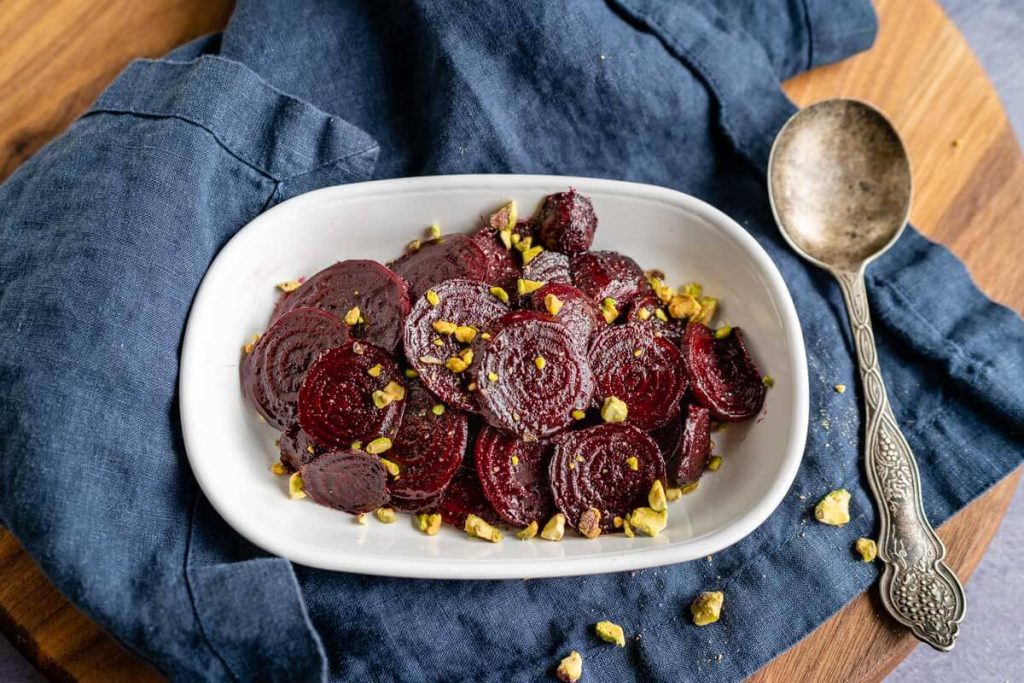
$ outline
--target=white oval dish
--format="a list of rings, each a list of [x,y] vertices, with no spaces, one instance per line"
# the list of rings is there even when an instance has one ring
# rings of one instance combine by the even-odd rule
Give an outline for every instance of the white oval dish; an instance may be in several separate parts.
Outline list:
[[[221,250],[204,278],[191,309],[184,340],[179,381],[182,428],[189,461],[202,490],[220,515],[245,538],[270,552],[308,566],[377,575],[451,579],[493,579],[575,575],[637,569],[702,558],[734,544],[757,528],[781,502],[796,474],[803,453],[808,420],[808,384],[803,339],[795,309],[783,279],[764,250],[733,220],[701,200],[666,188],[616,181],[559,176],[465,175],[376,181],[322,189],[288,200],[254,219]],[[274,284],[310,274],[338,260],[364,257],[386,262],[400,255],[404,245],[436,221],[448,232],[469,232],[480,224],[478,218],[514,198],[525,215],[547,194],[572,186],[592,198],[599,220],[594,249],[619,249],[644,267],[662,269],[672,285],[696,280],[723,303],[719,318],[744,329],[750,352],[761,369],[776,379],[761,416],[713,435],[724,460],[721,470],[704,476],[698,490],[669,505],[669,527],[655,538],[608,535],[590,541],[569,532],[562,542],[519,541],[510,533],[501,544],[478,541],[449,526],[431,538],[415,530],[405,514],[388,526],[371,517],[365,526],[357,525],[349,515],[287,496],[287,477],[273,477],[268,467],[277,460],[276,432],[258,420],[242,396],[239,380],[240,346],[265,328],[278,292]]]

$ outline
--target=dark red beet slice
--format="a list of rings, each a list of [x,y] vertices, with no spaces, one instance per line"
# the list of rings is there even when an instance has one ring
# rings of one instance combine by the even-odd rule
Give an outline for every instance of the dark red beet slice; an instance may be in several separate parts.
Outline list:
[[[298,470],[304,465],[323,454],[325,450],[315,444],[297,423],[287,428],[281,435],[279,445],[281,462],[292,470]]]
[[[492,506],[505,522],[518,526],[526,526],[536,520],[542,526],[555,512],[547,477],[547,470],[552,448],[550,442],[538,442],[528,443],[488,426],[482,431],[477,440],[475,454],[476,470],[485,495]]]
[[[330,313],[314,308],[305,307],[295,309],[281,317],[262,336],[242,363],[243,387],[247,396],[267,422],[278,429],[283,430],[296,420],[298,391],[310,365],[326,350],[344,345],[349,341],[349,330],[342,321]]]
[[[605,531],[614,529],[613,520],[616,516],[624,518],[636,508],[648,505],[648,493],[655,480],[665,481],[665,466],[657,445],[650,437],[635,427],[622,424],[605,424],[579,431],[569,432],[556,439],[554,451],[549,464],[549,477],[556,506],[565,514],[568,522],[575,528],[583,512],[592,507],[602,511],[601,524]],[[637,458],[637,470],[632,469],[627,461],[631,457]]]
[[[411,294],[414,299],[420,297],[426,290],[443,281],[456,278],[461,278],[479,281],[487,281],[489,272],[488,260],[484,253],[470,236],[459,234],[450,234],[437,239],[424,242],[418,250],[405,254],[391,264],[392,269],[408,282]]]
[[[712,330],[700,323],[691,323],[686,330],[681,345],[686,362],[694,397],[702,405],[708,408],[715,419],[723,421],[739,421],[751,418],[759,412],[763,404],[766,390],[759,369],[755,366],[746,349],[740,328],[733,328],[731,334],[721,339],[716,339]]]
[[[474,379],[479,387],[477,394],[482,415],[491,425],[513,433],[528,441],[537,441],[560,431],[572,422],[571,411],[588,408],[594,389],[594,382],[582,347],[565,327],[546,314],[527,311],[518,311],[499,322],[499,329],[478,355],[474,363]],[[543,368],[537,368],[537,358],[543,358]]]
[[[679,450],[674,459],[669,462],[668,469],[672,481],[675,485],[680,486],[698,480],[702,474],[710,456],[710,412],[702,406],[695,404],[690,404],[686,410],[686,420],[681,443]]]
[[[451,335],[440,334],[433,327],[434,322],[445,322],[477,328],[479,335],[490,330],[495,321],[510,309],[490,292],[488,284],[466,280],[450,280],[432,286],[431,290],[437,295],[438,305],[433,305],[423,295],[416,301],[406,321],[404,336],[404,347],[409,362],[418,373],[421,381],[432,393],[443,401],[462,410],[477,411],[476,394],[467,389],[471,376],[471,372],[453,373],[443,363],[468,347]],[[434,343],[435,339],[441,340],[441,346]]]
[[[551,251],[543,251],[532,259],[522,270],[522,276],[526,279],[539,282],[550,283],[559,283],[568,285],[572,283],[569,264],[569,257],[562,253]]]
[[[641,325],[610,326],[597,333],[591,341],[588,356],[596,384],[595,400],[600,404],[607,398],[614,396],[625,402],[628,409],[627,422],[647,431],[662,426],[677,412],[679,402],[688,386],[683,356],[673,343],[662,337],[655,336],[649,327]]]
[[[611,251],[595,251],[581,254],[573,257],[570,263],[574,285],[597,303],[601,303],[605,298],[614,298],[620,311],[633,300],[646,290],[648,286],[643,272],[634,260],[620,253]]]
[[[650,326],[655,333],[664,336],[678,345],[686,328],[686,320],[673,318],[668,315],[667,308],[652,292],[640,296],[630,305],[626,318],[627,322],[646,325]],[[657,313],[659,309],[666,319],[662,320]]]
[[[516,250],[505,246],[500,237],[499,231],[506,223],[508,217],[504,210],[491,216],[490,224],[480,229],[472,235],[471,239],[483,252],[486,258],[488,270],[486,278],[486,282],[507,288],[510,293],[514,290],[516,281],[522,274],[521,257]],[[517,223],[512,232],[522,238],[531,235],[531,229],[528,223]]]
[[[500,518],[487,500],[476,474],[475,470],[463,467],[459,470],[448,486],[439,504],[439,510],[445,522],[462,529],[469,514],[474,514],[491,524],[497,524],[501,522]]]
[[[364,321],[353,328],[353,335],[389,351],[394,351],[400,341],[404,319],[411,306],[407,284],[388,268],[373,260],[346,260],[321,270],[283,300],[275,313],[275,318],[299,307],[314,307],[331,313],[342,319],[353,307],[358,307]]]
[[[649,432],[650,436],[655,440],[666,463],[670,463],[677,457],[683,435],[683,421],[680,409],[677,407],[665,425]]]
[[[462,464],[468,440],[468,419],[466,414],[448,406],[440,416],[431,411],[438,401],[417,382],[411,382],[404,416],[392,448],[383,455],[400,466],[400,475],[387,483],[393,506],[405,512],[417,512],[435,507],[440,497]]]
[[[316,503],[353,514],[370,512],[388,503],[385,471],[378,457],[361,451],[338,450],[327,453],[302,467],[300,471],[305,491]]]
[[[563,303],[562,308],[554,317],[571,332],[579,344],[586,346],[592,334],[600,329],[604,329],[607,325],[598,306],[578,289],[570,285],[557,283],[548,283],[531,294],[531,305],[536,311],[547,312],[545,297],[551,293]]]
[[[546,248],[572,255],[588,251],[592,243],[598,220],[589,197],[580,194],[571,187],[568,191],[547,196],[534,219],[539,239]]]
[[[327,351],[310,367],[299,393],[299,422],[302,429],[317,443],[331,448],[346,448],[356,441],[367,443],[378,437],[395,437],[405,406],[405,400],[393,401],[382,408],[375,407],[372,396],[373,392],[384,389],[389,382],[402,383],[398,367],[387,353],[365,342],[355,341],[347,346]],[[377,365],[382,367],[377,377],[371,376],[368,371]]]

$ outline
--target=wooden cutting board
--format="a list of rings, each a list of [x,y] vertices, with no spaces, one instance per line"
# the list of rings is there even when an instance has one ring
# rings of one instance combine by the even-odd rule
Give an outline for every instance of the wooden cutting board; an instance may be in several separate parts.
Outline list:
[[[868,99],[890,115],[909,146],[915,175],[914,224],[966,261],[979,285],[991,296],[1020,311],[1024,306],[1024,278],[1019,276],[1024,250],[1018,227],[1024,223],[1024,162],[993,88],[964,41],[934,0],[876,0],[882,27],[875,49],[838,65],[822,68],[789,81],[785,90],[801,105],[837,95]],[[195,36],[222,29],[231,13],[231,0],[5,0],[0,33],[0,180],[8,175],[32,153],[66,128],[133,57],[157,56]],[[55,680],[112,681],[158,680],[160,675],[118,645],[59,595],[10,534],[0,529],[0,630],[48,677]],[[883,613],[873,592],[858,598],[803,641],[753,676],[756,681],[848,680],[879,681],[907,655],[917,642]],[[939,532],[949,548],[950,563],[965,579],[979,562],[1009,503],[1021,474],[1019,470],[945,524]],[[968,620],[985,618],[968,610]]]

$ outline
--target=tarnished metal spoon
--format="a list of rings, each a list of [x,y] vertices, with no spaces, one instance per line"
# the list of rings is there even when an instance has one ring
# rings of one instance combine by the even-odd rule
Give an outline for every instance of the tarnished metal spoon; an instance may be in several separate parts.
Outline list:
[[[769,195],[775,218],[785,239],[801,256],[834,274],[841,287],[855,340],[865,403],[865,463],[868,480],[879,509],[880,525],[878,549],[884,568],[880,583],[882,602],[895,619],[911,629],[915,636],[940,651],[952,650],[965,612],[964,588],[944,560],[946,549],[924,515],[919,467],[893,416],[879,367],[869,313],[864,277],[866,265],[886,251],[905,229],[911,203],[912,183],[908,156],[897,131],[881,112],[863,102],[841,98],[816,103],[793,116],[779,132],[771,153],[768,172]]]

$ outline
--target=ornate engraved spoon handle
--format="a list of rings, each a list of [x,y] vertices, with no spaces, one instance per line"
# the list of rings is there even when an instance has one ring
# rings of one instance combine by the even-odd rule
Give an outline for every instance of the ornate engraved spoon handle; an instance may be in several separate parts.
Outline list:
[[[865,462],[869,483],[877,503],[880,518],[879,555],[884,564],[880,585],[882,602],[895,619],[909,628],[918,639],[941,651],[948,651],[953,648],[965,610],[965,598],[962,585],[944,561],[946,549],[925,517],[919,472],[915,459],[893,416],[880,371],[872,330],[862,267],[857,272],[836,272],[844,297],[856,345],[865,402]]]

